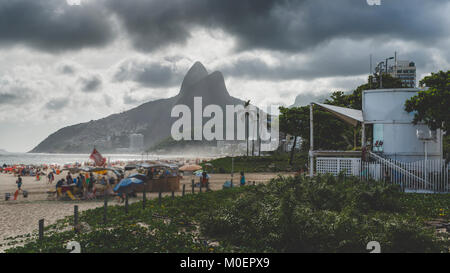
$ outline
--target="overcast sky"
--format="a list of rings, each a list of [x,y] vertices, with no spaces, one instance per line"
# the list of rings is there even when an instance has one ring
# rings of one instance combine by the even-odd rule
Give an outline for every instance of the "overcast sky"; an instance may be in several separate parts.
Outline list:
[[[319,0],[289,1],[241,0],[237,1],[221,0],[54,0],[0,0],[0,149],[19,152],[28,151],[49,135],[61,127],[100,118],[132,108],[150,100],[170,97],[178,93],[183,76],[195,61],[201,61],[210,72],[217,70],[223,72],[230,95],[249,100],[260,107],[270,104],[292,105],[297,94],[318,94],[339,90],[347,91],[364,82],[369,71],[369,55],[373,54],[374,63],[391,56],[397,51],[399,59],[416,61],[419,79],[433,71],[450,69],[450,0],[382,0],[381,6],[369,6],[365,0]]]

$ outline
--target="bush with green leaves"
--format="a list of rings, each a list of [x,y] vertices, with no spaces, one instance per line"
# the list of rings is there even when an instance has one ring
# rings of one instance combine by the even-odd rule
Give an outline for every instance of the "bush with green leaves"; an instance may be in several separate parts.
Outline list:
[[[366,252],[365,247],[369,241],[380,241],[384,252],[435,252],[448,251],[448,241],[436,237],[434,230],[424,226],[425,217],[415,215],[402,203],[401,196],[404,195],[397,186],[363,182],[356,178],[335,177],[328,175],[310,179],[303,176],[292,178],[279,178],[264,186],[253,187],[241,195],[232,203],[204,217],[202,221],[203,232],[209,236],[232,244],[238,247],[259,252]]]
[[[142,202],[131,203],[126,214],[123,205],[108,206],[107,224],[103,223],[103,207],[80,212],[79,221],[83,228],[76,234],[73,229],[73,217],[67,217],[45,228],[45,239],[39,241],[36,233],[12,237],[7,244],[12,247],[5,251],[10,253],[25,252],[68,252],[65,247],[70,240],[79,242],[83,252],[290,252],[367,252],[366,246],[369,241],[379,241],[382,252],[449,252],[450,247],[448,233],[437,234],[434,228],[427,226],[426,221],[439,219],[449,223],[450,195],[405,194],[397,187],[351,177],[324,175],[311,179],[305,176],[279,177],[264,185],[238,187],[207,193],[188,194],[183,197],[163,197],[161,208],[156,200],[148,200],[146,208],[142,208]]]

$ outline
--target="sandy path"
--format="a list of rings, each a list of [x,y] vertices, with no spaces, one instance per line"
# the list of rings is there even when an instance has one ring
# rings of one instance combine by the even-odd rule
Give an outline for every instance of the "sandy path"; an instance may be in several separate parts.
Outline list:
[[[38,221],[45,218],[45,225],[53,224],[57,220],[73,214],[74,205],[79,205],[79,211],[91,209],[103,205],[103,200],[93,201],[46,201],[47,196],[46,191],[51,188],[54,189],[54,185],[49,185],[46,178],[42,176],[41,181],[36,181],[34,177],[24,177],[22,189],[29,191],[28,199],[19,194],[17,201],[10,200],[5,202],[5,193],[9,192],[13,195],[17,187],[15,182],[17,178],[10,174],[0,174],[0,244],[5,242],[4,238],[33,232],[38,229]],[[264,183],[279,175],[278,173],[249,173],[245,175],[248,182]],[[212,190],[221,190],[223,184],[226,180],[230,180],[230,174],[210,174],[210,186]],[[187,176],[180,182],[186,185],[186,193],[191,193],[191,176]],[[238,185],[239,175],[235,173],[233,185]],[[147,198],[156,198],[158,193],[153,193]],[[199,181],[199,177],[195,177],[195,183]],[[0,247],[1,252],[8,247]],[[177,192],[176,195],[181,195],[181,192]],[[111,204],[117,204],[114,200]],[[163,195],[170,195],[170,193],[166,193]],[[54,179],[59,179],[62,175]],[[195,191],[200,190],[196,187]],[[138,201],[136,199],[130,201]]]

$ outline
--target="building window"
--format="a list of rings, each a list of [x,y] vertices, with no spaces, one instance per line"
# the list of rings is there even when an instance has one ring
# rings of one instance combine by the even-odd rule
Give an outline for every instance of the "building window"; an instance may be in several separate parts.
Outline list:
[[[383,150],[383,146],[384,142],[383,137],[383,124],[374,124],[373,127],[373,137],[372,150],[376,152],[382,152]]]

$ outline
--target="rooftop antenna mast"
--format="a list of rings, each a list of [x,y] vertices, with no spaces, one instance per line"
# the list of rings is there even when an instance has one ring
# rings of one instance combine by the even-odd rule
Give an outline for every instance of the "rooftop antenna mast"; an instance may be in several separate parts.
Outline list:
[[[398,67],[397,59],[397,51],[395,51],[395,56],[394,54],[395,58],[395,65],[394,74],[396,78],[397,75],[397,65]]]

